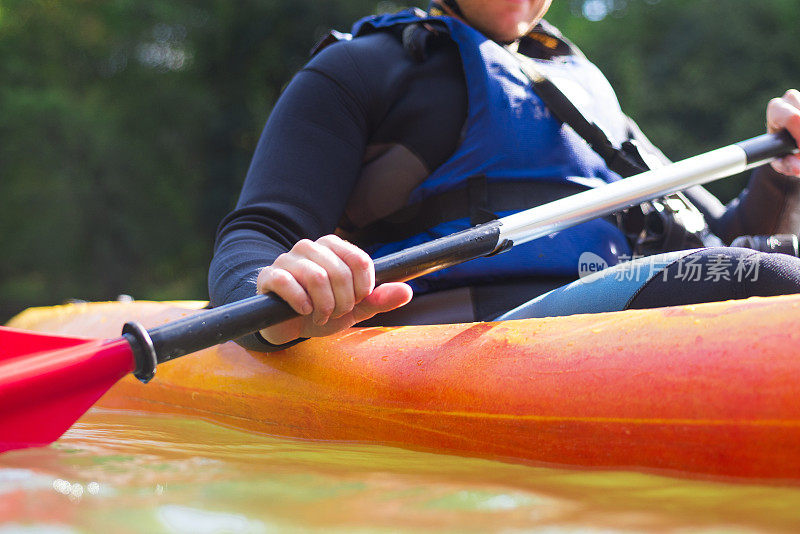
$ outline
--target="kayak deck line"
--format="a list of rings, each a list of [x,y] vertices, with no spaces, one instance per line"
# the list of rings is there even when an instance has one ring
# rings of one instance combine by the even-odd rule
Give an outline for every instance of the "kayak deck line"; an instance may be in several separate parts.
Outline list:
[[[335,336],[310,340],[277,354],[250,353],[230,342],[160,365],[155,378],[146,386],[129,376],[118,383],[100,401],[101,408],[187,415],[261,434],[308,440],[370,443],[527,463],[597,468],[621,467],[708,476],[800,480],[800,332],[800,294],[670,308],[491,323],[352,329]],[[161,324],[194,312],[178,303],[135,302],[86,304],[28,310],[13,320],[11,326],[65,335],[116,336],[122,323],[133,319],[149,326]]]
[[[567,422],[613,424],[658,425],[675,426],[772,426],[794,428],[800,427],[800,420],[739,420],[675,419],[624,418],[606,417],[554,416],[545,416],[524,414],[520,415],[508,414],[457,412],[426,410],[405,409],[394,413],[437,415],[443,415],[455,417],[507,420],[517,420],[551,422]]]
[[[560,422],[583,423],[679,426],[752,426],[800,428],[800,419],[794,420],[769,419],[755,420],[733,419],[696,419],[613,417],[595,417],[521,414],[435,410],[425,410],[409,408],[400,409],[381,406],[369,406],[370,410],[387,414],[383,418],[373,413],[370,417],[391,420],[391,415],[424,415],[482,419],[515,420],[542,422]],[[151,399],[147,399],[148,403],[157,404],[166,408],[185,409],[211,416],[220,416],[248,420],[244,417],[239,417],[219,411],[209,411],[194,407]],[[335,407],[339,410],[360,411],[361,405],[347,404],[333,400],[328,402],[315,401],[315,405]],[[223,396],[240,398],[246,401],[259,399],[258,397],[227,391]],[[180,388],[173,385],[161,386],[174,391],[191,391],[191,388]],[[261,421],[267,425],[272,424],[266,419]]]

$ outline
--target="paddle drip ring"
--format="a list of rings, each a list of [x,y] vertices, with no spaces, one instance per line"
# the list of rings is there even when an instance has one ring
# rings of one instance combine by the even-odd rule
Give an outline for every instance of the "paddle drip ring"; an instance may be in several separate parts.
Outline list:
[[[145,328],[139,322],[128,322],[123,327],[122,334],[125,336],[132,348],[137,366],[133,374],[138,379],[144,383],[148,382],[154,377],[157,364],[157,355],[151,337]]]

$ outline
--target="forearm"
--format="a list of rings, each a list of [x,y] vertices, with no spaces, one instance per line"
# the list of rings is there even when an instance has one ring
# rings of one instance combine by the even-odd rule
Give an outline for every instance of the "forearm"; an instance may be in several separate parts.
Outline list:
[[[738,197],[729,203],[720,217],[708,219],[712,231],[725,242],[729,243],[739,235],[769,235],[787,233],[796,234],[800,233],[800,179],[778,173],[769,166],[765,165],[753,171],[747,187]]]
[[[722,216],[710,222],[712,230],[725,241],[730,242],[739,235],[757,235],[796,234],[800,233],[800,155],[790,155],[763,166],[754,171],[747,187],[738,198],[730,203]],[[800,142],[800,92],[791,88],[782,97],[773,99],[768,103],[766,116],[768,131],[774,133],[786,130],[795,139],[795,143]]]
[[[257,274],[303,237],[313,239],[334,231],[354,182],[358,176],[364,150],[367,127],[358,107],[335,83],[317,73],[302,71],[292,82],[274,108],[257,147],[236,208],[220,223],[214,253],[209,272],[209,290],[212,306],[242,299],[256,294]],[[268,351],[269,345],[244,343],[247,348]]]

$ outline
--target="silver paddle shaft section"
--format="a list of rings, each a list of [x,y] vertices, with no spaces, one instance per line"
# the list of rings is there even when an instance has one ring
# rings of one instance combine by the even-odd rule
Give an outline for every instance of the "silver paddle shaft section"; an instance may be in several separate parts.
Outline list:
[[[646,201],[735,174],[796,150],[794,143],[787,135],[766,135],[715,150],[577,194],[537,207],[522,211],[500,219],[500,239],[517,245],[545,236]]]

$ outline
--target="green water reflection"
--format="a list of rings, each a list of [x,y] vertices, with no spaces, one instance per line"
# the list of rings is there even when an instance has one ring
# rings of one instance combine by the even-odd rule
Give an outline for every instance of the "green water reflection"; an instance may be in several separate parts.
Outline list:
[[[179,418],[93,410],[53,447],[8,453],[0,457],[0,534],[11,532],[159,532],[199,534],[222,532],[546,532],[794,532],[800,530],[800,488],[689,480],[627,472],[592,472],[543,468],[407,451],[385,447],[275,439],[232,430],[203,422]]]

